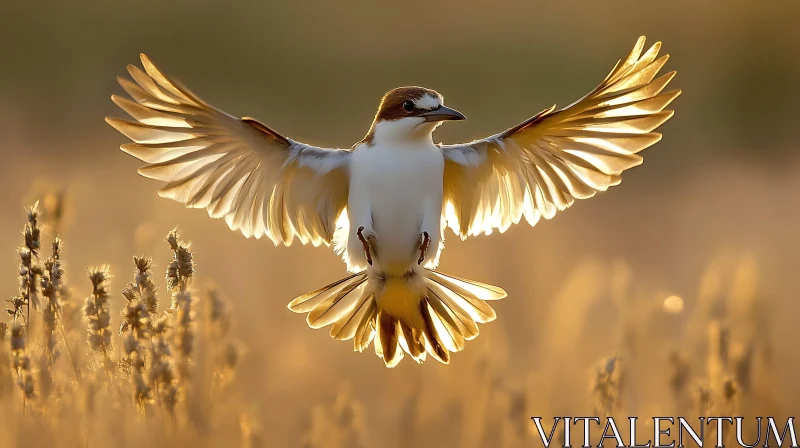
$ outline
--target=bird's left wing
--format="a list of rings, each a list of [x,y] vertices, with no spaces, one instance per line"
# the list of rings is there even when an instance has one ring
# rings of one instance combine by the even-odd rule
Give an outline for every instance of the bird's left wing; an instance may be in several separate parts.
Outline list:
[[[660,140],[661,134],[651,132],[671,117],[674,112],[664,109],[680,94],[679,90],[661,93],[675,73],[671,72],[654,79],[667,60],[667,55],[657,58],[661,43],[654,45],[642,55],[645,37],[640,37],[629,57],[618,63],[602,83],[582,99],[559,111],[552,107],[508,130],[485,139],[466,144],[441,146],[445,159],[443,216],[452,230],[464,238],[498,229],[502,232],[525,217],[530,225],[535,225],[541,217],[549,220],[558,211],[568,208],[576,199],[587,198],[620,182],[620,173],[643,162],[638,152]]]
[[[291,244],[295,236],[304,244],[331,244],[337,220],[345,210],[348,192],[348,165],[350,151],[320,148],[297,142],[281,135],[254,119],[233,117],[211,106],[178,82],[163,75],[145,55],[141,55],[144,71],[132,65],[127,68],[135,83],[121,77],[118,81],[133,100],[113,95],[112,100],[137,121],[106,118],[107,122],[135,143],[121,145],[121,149],[146,163],[139,171],[143,176],[167,182],[159,191],[160,196],[173,199],[193,208],[206,208],[211,217],[224,219],[231,229],[240,231],[246,236],[259,238],[265,235],[275,243]]]

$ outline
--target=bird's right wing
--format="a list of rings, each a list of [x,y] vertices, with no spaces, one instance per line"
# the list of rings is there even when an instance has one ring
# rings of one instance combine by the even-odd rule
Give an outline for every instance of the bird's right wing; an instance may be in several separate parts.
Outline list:
[[[114,95],[111,99],[137,122],[108,118],[107,122],[135,143],[121,145],[120,149],[147,163],[138,172],[144,176],[166,182],[158,195],[179,201],[192,208],[205,208],[211,217],[224,218],[231,230],[240,230],[245,236],[259,238],[265,235],[275,243],[291,244],[295,236],[304,244],[329,245],[332,241],[337,221],[343,214],[347,202],[349,150],[324,149],[297,142],[281,135],[254,119],[233,117],[209,105],[178,82],[165,77],[145,55],[140,55],[145,71],[132,65],[127,68],[135,83],[121,77],[118,81],[133,100]]]
[[[441,146],[445,159],[443,216],[452,230],[463,238],[483,233],[488,234],[497,228],[502,232],[525,217],[529,225],[535,225],[540,218],[550,219],[559,211],[571,206],[575,199],[586,199],[619,183],[622,171],[641,164],[643,158],[637,153],[659,141],[662,135],[653,131],[674,114],[665,108],[680,94],[680,90],[661,93],[673,77],[673,72],[654,78],[667,60],[667,55],[657,57],[661,46],[659,42],[642,54],[645,37],[641,37],[628,57],[618,63],[601,84],[577,102],[559,111],[553,106],[520,124],[496,135],[469,143]]]

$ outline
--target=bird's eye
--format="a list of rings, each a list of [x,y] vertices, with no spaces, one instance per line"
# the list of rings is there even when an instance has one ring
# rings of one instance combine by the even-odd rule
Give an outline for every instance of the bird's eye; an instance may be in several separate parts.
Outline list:
[[[403,103],[403,107],[406,111],[411,112],[414,108],[414,104],[412,101],[408,100]]]

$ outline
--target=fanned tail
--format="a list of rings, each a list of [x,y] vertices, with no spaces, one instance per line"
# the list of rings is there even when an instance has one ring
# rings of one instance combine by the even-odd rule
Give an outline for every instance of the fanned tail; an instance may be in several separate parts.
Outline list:
[[[451,353],[463,350],[466,341],[473,339],[479,335],[478,324],[493,321],[497,315],[487,302],[507,297],[505,291],[498,287],[430,270],[412,271],[404,277],[386,277],[379,274],[363,272],[357,273],[293,300],[288,309],[298,313],[307,313],[308,326],[316,329],[332,324],[331,337],[342,340],[354,339],[354,350],[361,352],[375,340],[375,352],[390,368],[396,366],[406,353],[419,363],[423,362],[428,354],[440,362],[448,365]]]

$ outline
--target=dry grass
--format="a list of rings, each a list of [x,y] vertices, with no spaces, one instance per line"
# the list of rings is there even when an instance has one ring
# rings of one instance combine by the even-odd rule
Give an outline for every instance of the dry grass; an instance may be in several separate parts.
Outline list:
[[[90,267],[85,280],[65,268],[60,237],[49,241],[49,253],[42,254],[37,205],[28,209],[20,254],[19,293],[8,300],[8,322],[0,323],[0,406],[3,446],[215,446],[219,445],[266,446],[269,440],[292,440],[292,445],[318,448],[402,446],[523,447],[540,443],[529,417],[560,415],[640,416],[665,415],[780,415],[771,378],[775,368],[766,321],[757,313],[760,303],[756,266],[748,259],[724,268],[720,262],[708,268],[698,292],[693,314],[685,315],[681,298],[641,300],[635,296],[630,268],[621,262],[606,268],[587,262],[566,282],[547,318],[540,367],[518,382],[505,376],[509,345],[495,334],[469,364],[423,372],[407,382],[397,413],[398,437],[388,440],[369,426],[376,418],[359,398],[360,389],[342,384],[337,393],[324,396],[302,418],[306,429],[302,433],[273,437],[262,414],[279,412],[280,403],[262,402],[248,391],[260,385],[238,381],[236,375],[246,344],[237,341],[228,304],[216,289],[196,286],[195,255],[190,245],[181,241],[176,229],[168,233],[164,247],[166,262],[165,287],[155,284],[156,261],[145,256],[133,256],[133,276],[117,295],[108,266]],[[608,358],[595,360],[592,367],[557,381],[554,376],[563,351],[578,346],[580,331],[590,324],[598,306],[616,313],[622,326],[610,331],[618,342],[607,347]],[[679,346],[670,352],[660,345],[658,332],[677,328]],[[82,307],[73,291],[86,291]],[[598,286],[606,293],[586,294]],[[112,304],[123,302],[121,309],[112,309]],[[706,439],[717,437],[709,429]],[[565,382],[574,390],[560,388]]]
[[[168,233],[165,247],[173,253],[166,272],[167,291],[171,297],[171,304],[163,309],[159,306],[158,289],[153,279],[154,262],[147,257],[133,256],[133,280],[123,288],[121,294],[128,304],[120,311],[118,327],[112,316],[112,277],[108,266],[89,267],[85,284],[89,292],[83,305],[83,326],[69,318],[75,305],[65,281],[60,238],[54,237],[48,258],[41,260],[38,204],[27,210],[28,220],[23,229],[24,241],[20,250],[20,294],[9,300],[9,322],[0,324],[0,392],[4,416],[20,424],[14,432],[3,435],[10,444],[26,445],[34,441],[52,441],[53,446],[112,446],[110,428],[118,440],[139,440],[148,444],[203,444],[229,437],[231,431],[217,433],[215,429],[242,426],[241,439],[247,443],[259,439],[252,426],[239,424],[246,413],[236,408],[228,409],[226,389],[234,377],[239,352],[228,332],[230,325],[225,303],[216,291],[200,292],[193,289],[194,261],[189,244],[179,241],[177,229]],[[204,305],[203,322],[196,322],[198,305]],[[196,344],[197,332],[202,333],[202,343]]]

